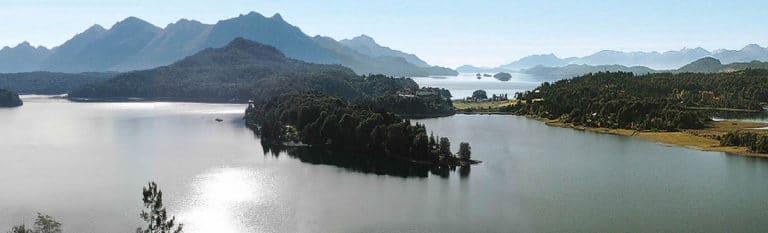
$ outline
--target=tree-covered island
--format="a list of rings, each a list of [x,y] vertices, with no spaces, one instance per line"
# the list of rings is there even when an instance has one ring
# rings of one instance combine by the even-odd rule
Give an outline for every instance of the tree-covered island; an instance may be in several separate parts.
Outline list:
[[[265,140],[278,144],[289,143],[328,147],[330,150],[358,152],[369,156],[388,156],[400,158],[419,163],[454,166],[465,166],[480,162],[471,159],[469,143],[462,143],[458,155],[451,152],[449,139],[445,137],[437,137],[428,132],[424,125],[417,124],[413,125],[409,120],[405,120],[390,112],[378,110],[368,106],[354,105],[336,97],[317,94],[298,93],[279,96],[264,102],[251,104],[246,111],[245,119],[248,126],[253,129]]]

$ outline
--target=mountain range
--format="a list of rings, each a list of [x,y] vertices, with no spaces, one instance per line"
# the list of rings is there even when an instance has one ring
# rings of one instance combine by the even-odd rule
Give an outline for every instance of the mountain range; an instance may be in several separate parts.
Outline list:
[[[418,84],[410,78],[394,78],[381,75],[358,75],[345,66],[310,63],[286,57],[282,52],[271,46],[241,38],[236,38],[224,47],[216,48],[209,48],[169,65],[148,70],[125,72],[105,81],[81,86],[69,92],[68,98],[78,101],[119,100],[138,98],[157,100],[174,100],[212,102],[251,102],[258,105],[276,97],[300,93],[310,93],[333,96],[375,109],[392,112],[400,115],[451,114],[455,111],[450,101],[440,96],[451,96],[447,90],[427,89],[441,94],[419,97],[402,97],[398,93],[419,90]]]
[[[755,61],[749,62],[739,62],[727,64],[723,64],[720,60],[710,57],[707,57],[697,60],[678,69],[673,72],[678,73],[688,72],[695,73],[712,73],[727,72],[731,72],[748,69],[768,69],[768,62]]]
[[[69,96],[73,98],[124,98],[135,97],[139,98],[204,101],[223,102],[229,101],[240,102],[253,98],[268,98],[296,90],[310,89],[315,90],[325,90],[343,93],[348,92],[347,80],[358,79],[356,74],[350,69],[339,65],[330,65],[310,63],[286,57],[283,53],[274,47],[241,38],[237,38],[225,46],[218,48],[209,48],[169,65],[147,70],[124,72],[104,82],[82,86],[70,92]]]
[[[696,60],[677,69],[663,70],[656,70],[643,66],[604,65],[581,65],[571,64],[560,67],[548,67],[540,65],[532,68],[521,70],[517,72],[528,74],[532,76],[539,81],[552,81],[566,78],[570,78],[583,75],[590,73],[605,72],[631,72],[638,75],[653,73],[709,73],[732,72],[749,69],[768,69],[768,62],[755,61],[749,62],[739,62],[727,64],[723,64],[720,60],[712,57],[705,57],[700,59]]]
[[[299,28],[288,23],[278,13],[271,17],[267,17],[255,12],[233,18],[222,20],[212,25],[192,20],[182,19],[163,28],[158,27],[136,17],[129,17],[115,24],[108,29],[96,24],[61,45],[50,49],[43,47],[32,47],[27,41],[15,47],[6,47],[0,50],[0,73],[39,71],[66,72],[70,73],[115,71],[120,72],[147,69],[166,65],[205,49],[222,47],[234,39],[240,37],[273,46],[289,57],[308,62],[322,64],[339,64],[349,67],[358,74],[379,73],[397,76],[424,76],[432,74],[443,75],[456,72],[446,68],[431,66],[416,56],[379,45],[371,37],[363,36],[340,42],[328,37],[317,36],[311,37],[302,32]]]
[[[583,57],[579,57],[559,58],[553,54],[533,55],[524,57],[516,61],[493,68],[476,67],[467,65],[456,68],[460,72],[486,72],[511,71],[529,69],[539,66],[550,67],[563,67],[569,65],[589,65],[593,66],[610,65],[618,65],[630,67],[635,66],[644,66],[652,69],[661,70],[674,70],[702,58],[709,57],[715,58],[726,64],[735,63],[743,63],[755,61],[768,61],[768,49],[755,44],[750,44],[739,50],[731,50],[721,49],[710,51],[699,47],[695,48],[684,48],[680,50],[661,52],[625,52],[610,50],[605,50]]]

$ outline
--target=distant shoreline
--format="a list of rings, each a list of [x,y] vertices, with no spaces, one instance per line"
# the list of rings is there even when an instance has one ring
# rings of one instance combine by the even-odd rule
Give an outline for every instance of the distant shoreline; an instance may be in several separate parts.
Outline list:
[[[107,103],[112,102],[176,102],[199,103],[207,103],[230,104],[247,104],[247,101],[234,101],[212,100],[205,100],[189,98],[172,98],[168,97],[152,98],[121,97],[99,98],[92,98],[70,97],[60,97],[74,102],[83,102],[88,103],[92,102],[94,103],[103,102]]]

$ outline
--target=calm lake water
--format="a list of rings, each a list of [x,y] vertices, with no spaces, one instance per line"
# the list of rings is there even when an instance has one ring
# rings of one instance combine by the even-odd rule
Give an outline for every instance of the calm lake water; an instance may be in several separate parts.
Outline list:
[[[768,215],[768,160],[756,159],[666,146],[629,137],[598,134],[546,126],[539,122],[516,116],[459,115],[436,119],[418,120],[437,134],[451,138],[455,147],[462,141],[471,142],[474,158],[484,161],[463,177],[456,171],[444,177],[428,173],[426,177],[379,175],[320,156],[310,157],[279,152],[265,153],[258,138],[242,124],[243,105],[184,103],[73,103],[62,100],[26,99],[24,107],[0,110],[0,232],[10,230],[10,225],[22,222],[31,223],[35,212],[43,212],[60,218],[66,232],[129,232],[139,226],[140,190],[148,180],[157,181],[163,191],[169,210],[185,224],[185,232],[615,232],[766,232]]]
[[[462,73],[457,76],[443,76],[421,77],[414,77],[413,80],[421,86],[428,87],[438,87],[448,89],[451,93],[454,99],[460,99],[472,96],[472,92],[479,89],[486,90],[488,96],[495,94],[508,94],[509,98],[513,97],[514,93],[533,89],[540,84],[533,76],[521,73],[511,73],[512,79],[508,81],[501,81],[491,77],[483,77],[480,79],[476,79],[476,73]]]

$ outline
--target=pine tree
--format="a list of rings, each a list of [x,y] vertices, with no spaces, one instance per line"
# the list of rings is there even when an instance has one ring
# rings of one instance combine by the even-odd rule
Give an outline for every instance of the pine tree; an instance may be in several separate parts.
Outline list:
[[[141,211],[140,218],[147,223],[146,229],[139,228],[135,231],[138,233],[182,233],[183,224],[179,224],[174,230],[175,222],[175,216],[168,220],[166,210],[163,206],[162,199],[162,193],[154,182],[150,182],[147,187],[143,188],[143,202],[146,209]]]
[[[460,145],[458,155],[460,159],[465,160],[470,160],[471,158],[471,148],[468,142],[461,142]]]

